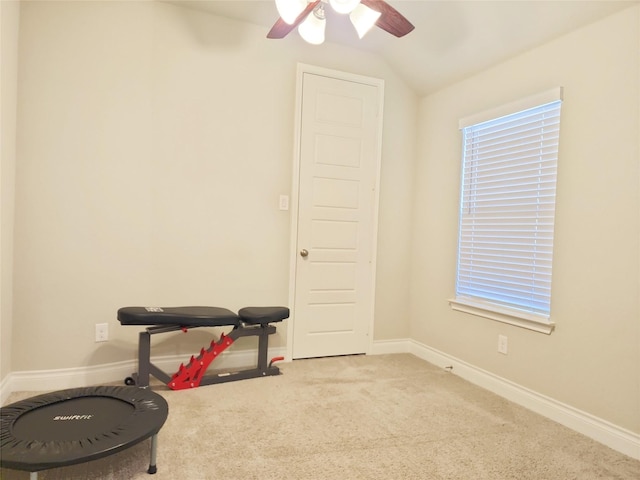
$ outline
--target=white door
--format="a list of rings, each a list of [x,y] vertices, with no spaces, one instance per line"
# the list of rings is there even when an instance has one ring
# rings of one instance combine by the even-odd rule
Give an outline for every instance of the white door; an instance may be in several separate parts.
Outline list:
[[[361,353],[366,353],[370,342],[369,336],[373,321],[376,221],[381,127],[382,83],[378,79],[372,82],[348,80],[303,71],[300,90],[299,163],[297,245],[293,318],[293,358],[302,358]]]

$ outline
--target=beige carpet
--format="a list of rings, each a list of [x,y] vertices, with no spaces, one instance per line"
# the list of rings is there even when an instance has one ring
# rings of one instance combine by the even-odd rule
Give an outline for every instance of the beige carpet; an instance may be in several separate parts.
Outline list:
[[[158,472],[154,477],[147,474],[150,440],[128,450],[94,462],[40,472],[39,480],[114,479],[158,480],[207,479],[294,479],[299,480],[348,479],[474,479],[532,479],[539,480],[640,479],[640,463],[456,377],[409,354],[338,357],[280,363],[282,375],[201,387],[193,390],[173,392],[158,384],[152,387],[169,402],[169,418],[159,434]],[[2,480],[27,479],[29,473],[1,470]],[[9,400],[16,401],[34,394],[16,393]]]

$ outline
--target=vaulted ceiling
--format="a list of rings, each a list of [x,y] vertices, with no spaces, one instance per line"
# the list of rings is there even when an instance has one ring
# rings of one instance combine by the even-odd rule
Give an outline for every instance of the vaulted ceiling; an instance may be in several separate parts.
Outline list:
[[[608,0],[505,0],[499,1],[469,0],[387,0],[390,4],[410,20],[416,27],[414,31],[402,38],[396,38],[375,27],[362,41],[358,39],[347,17],[328,11],[326,41],[363,49],[380,54],[419,95],[424,95],[564,34],[625,8],[638,4],[639,0],[628,1]],[[178,0],[171,3],[205,11],[220,16],[264,26],[265,36],[278,16],[274,0]],[[267,40],[273,42],[298,41],[297,32],[293,32],[283,40]],[[319,45],[308,48],[323,48]]]

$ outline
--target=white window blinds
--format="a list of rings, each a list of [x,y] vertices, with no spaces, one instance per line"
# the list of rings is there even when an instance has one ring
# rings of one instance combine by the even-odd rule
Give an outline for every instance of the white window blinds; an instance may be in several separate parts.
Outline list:
[[[467,299],[473,302],[487,303],[511,310],[549,319],[550,310],[556,179],[561,101],[557,100],[479,123],[463,126],[463,163],[456,299]]]

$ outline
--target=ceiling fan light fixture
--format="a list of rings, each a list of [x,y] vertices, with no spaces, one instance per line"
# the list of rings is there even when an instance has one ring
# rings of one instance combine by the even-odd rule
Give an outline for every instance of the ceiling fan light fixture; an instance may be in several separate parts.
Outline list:
[[[320,4],[300,25],[298,28],[299,33],[304,40],[309,43],[315,45],[319,45],[323,43],[325,39],[325,32],[326,22],[324,8]]]
[[[338,13],[342,14],[346,14],[350,13],[360,4],[360,0],[329,0],[331,7]]]
[[[350,19],[361,39],[371,27],[375,26],[396,37],[401,38],[415,29],[413,24],[385,0],[275,0],[280,16],[266,35],[268,39],[281,39],[297,28],[306,41],[315,44],[323,43],[325,34],[325,5],[331,3],[345,10],[354,7],[349,13]],[[351,4],[346,7],[347,3]]]
[[[307,0],[275,0],[278,13],[284,22],[290,25],[294,23],[300,13],[306,8],[307,4]]]
[[[381,15],[381,12],[378,12],[362,4],[358,4],[354,10],[349,15],[351,22],[355,28],[360,39],[362,39],[365,35],[375,24]]]

